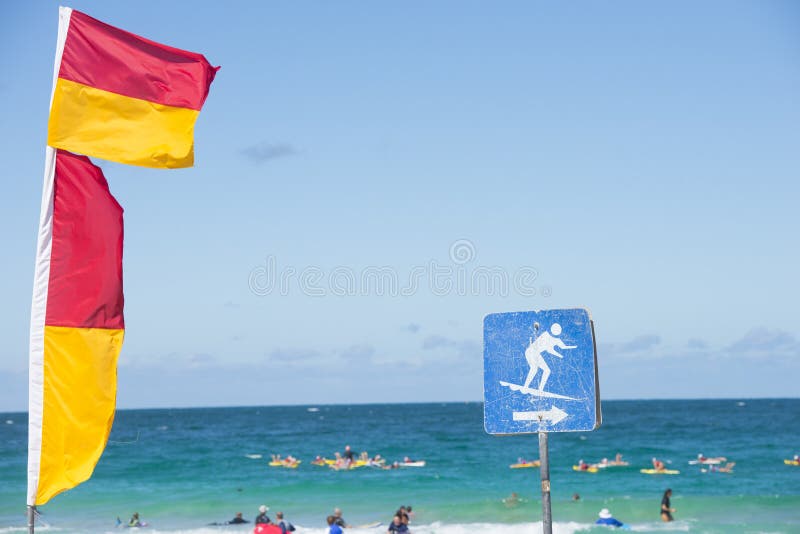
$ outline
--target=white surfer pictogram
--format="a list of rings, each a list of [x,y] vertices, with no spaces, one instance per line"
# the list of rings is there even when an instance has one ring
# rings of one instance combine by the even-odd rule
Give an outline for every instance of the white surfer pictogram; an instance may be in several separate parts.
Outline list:
[[[576,400],[570,397],[544,391],[544,389],[551,373],[550,368],[544,357],[545,352],[563,359],[563,355],[555,349],[559,348],[563,350],[574,349],[578,347],[566,345],[559,337],[562,331],[560,324],[555,323],[551,326],[550,331],[546,331],[534,339],[530,338],[529,345],[525,351],[525,356],[530,368],[523,386],[502,381],[499,383],[512,390],[535,396],[542,397]],[[542,372],[538,388],[533,390],[529,387],[540,369]]]
[[[544,358],[544,352],[548,353],[563,359],[563,355],[556,351],[556,347],[566,350],[577,348],[577,346],[566,346],[562,340],[558,338],[562,331],[560,324],[554,323],[551,327],[550,332],[546,331],[534,340],[531,338],[530,343],[525,352],[525,357],[530,367],[530,369],[523,387],[527,389],[540,368],[542,370],[542,374],[539,385],[538,390],[543,391],[551,372],[551,371]]]

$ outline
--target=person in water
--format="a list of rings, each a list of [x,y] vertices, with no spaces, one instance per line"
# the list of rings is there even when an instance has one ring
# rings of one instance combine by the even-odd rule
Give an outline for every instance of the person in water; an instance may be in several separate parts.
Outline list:
[[[342,528],[336,523],[336,519],[334,515],[329,515],[326,519],[328,526],[327,534],[343,534]]]
[[[520,502],[519,496],[516,492],[512,492],[509,497],[507,497],[503,499],[503,503],[508,507],[513,507],[517,506]]]
[[[603,508],[598,514],[599,518],[595,521],[597,525],[602,525],[609,526],[617,528],[624,526],[622,522],[613,517],[613,516],[607,508]]]
[[[715,469],[719,472],[728,473],[732,473],[733,469],[736,464],[735,462],[729,462],[724,466],[719,466]]]
[[[269,508],[265,505],[261,505],[259,508],[259,515],[255,519],[255,524],[270,524],[272,523],[271,519],[267,515]]]
[[[622,455],[619,453],[617,453],[614,460],[610,461],[606,458],[603,458],[600,464],[606,466],[616,466],[627,465],[627,463],[622,461]]]
[[[343,519],[342,514],[342,510],[338,507],[334,509],[334,513],[333,515],[336,525],[342,528],[348,528],[352,525],[347,524],[347,522]]]
[[[654,457],[652,459],[653,468],[657,471],[661,471],[665,470],[665,464],[661,461]]]
[[[248,523],[248,521],[247,520],[243,518],[243,516],[242,512],[236,512],[235,517],[229,521],[228,522],[227,524],[241,524]]]
[[[389,534],[401,534],[410,532],[407,525],[399,514],[396,514],[393,518],[392,522],[389,525],[387,532]]]
[[[138,512],[134,512],[130,520],[129,519],[128,527],[140,527],[144,526],[144,523],[140,521],[139,515]]]
[[[672,515],[676,510],[673,508],[671,508],[670,498],[672,494],[672,491],[669,487],[665,492],[662,499],[661,504],[660,512],[662,521],[667,522],[673,521],[673,517]]]
[[[287,532],[292,532],[297,529],[289,521],[285,520],[283,512],[280,511],[276,513],[276,522],[277,526],[281,528],[282,534],[287,534]]]
[[[354,461],[354,454],[351,449],[350,445],[346,445],[345,447],[345,451],[343,455],[343,457],[347,463],[349,465],[353,463]]]

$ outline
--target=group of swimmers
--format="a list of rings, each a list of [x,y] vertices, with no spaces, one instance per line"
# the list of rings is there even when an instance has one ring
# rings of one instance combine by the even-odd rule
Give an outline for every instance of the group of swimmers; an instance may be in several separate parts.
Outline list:
[[[409,526],[410,520],[413,515],[412,506],[408,505],[409,506],[401,506],[394,515],[391,522],[388,527],[387,534],[410,534]]]
[[[382,468],[386,466],[386,460],[378,454],[371,458],[368,452],[362,451],[357,458],[349,445],[345,445],[344,453],[334,452],[334,458],[330,459],[317,455],[311,463],[314,465],[324,466],[326,465],[335,470],[348,469],[365,466]],[[395,464],[400,465],[396,461]]]
[[[616,467],[627,466],[630,464],[627,462],[622,460],[622,454],[617,453],[614,460],[608,460],[608,458],[604,458],[598,462],[593,464],[588,464],[582,459],[577,463],[578,470],[586,471],[599,468]]]
[[[270,508],[263,504],[258,508],[258,513],[253,522],[256,527],[255,532],[259,532],[259,525],[272,525],[280,529],[281,534],[287,534],[296,530],[295,526],[285,518],[283,512],[277,511],[274,523],[268,514]],[[402,505],[394,514],[387,530],[387,534],[410,534],[409,526],[413,513],[412,505]],[[337,507],[326,518],[328,529],[326,534],[343,534],[344,530],[353,527],[342,517],[342,510]],[[671,507],[672,490],[668,488],[663,494],[660,511],[662,521],[667,522],[673,521],[673,514],[677,510]],[[607,508],[603,508],[599,513],[595,524],[619,528],[624,527],[624,523],[615,518]],[[117,526],[140,527],[147,526],[147,523],[140,520],[138,512],[135,512],[127,525],[122,525],[121,519],[117,518]],[[245,524],[250,522],[243,518],[242,512],[236,512],[234,518],[224,523],[210,523],[215,526]],[[512,493],[510,497],[502,500],[508,506],[515,506],[523,501],[516,493]],[[573,494],[573,501],[579,501],[581,497],[577,494]]]
[[[702,469],[702,472],[715,472],[732,473],[736,462],[726,462],[728,458],[722,457],[709,458],[699,453],[696,460],[689,461],[690,464],[700,464],[708,467]],[[583,471],[594,471],[599,468],[603,468],[619,466],[629,466],[628,462],[622,460],[622,455],[617,453],[614,460],[609,460],[605,458],[596,463],[590,464],[581,459],[575,467],[576,470]],[[668,472],[665,462],[653,456],[651,460],[653,470],[660,473]],[[725,461],[725,465],[720,465]]]
[[[284,514],[280,511],[276,512],[275,516],[276,518],[274,522],[272,520],[268,515],[269,507],[263,504],[258,508],[259,513],[254,520],[256,527],[255,532],[259,531],[259,525],[273,525],[280,529],[281,534],[286,534],[296,530],[295,526],[290,522],[284,518]],[[247,521],[242,519],[241,512],[238,512],[233,520],[229,521],[228,524],[234,524],[247,523]]]
[[[276,519],[274,523],[268,515],[269,507],[265,505],[261,505],[258,510],[258,514],[253,521],[256,526],[256,531],[259,531],[258,525],[273,525],[281,530],[282,534],[296,530],[295,526],[290,522],[284,518],[283,512],[279,511],[276,514]],[[247,519],[244,519],[242,512],[236,512],[235,517],[228,521],[220,523],[210,523],[209,526],[237,525],[250,523]]]
[[[350,445],[346,445],[343,453],[336,452],[333,459],[329,459],[325,457],[318,455],[311,462],[312,465],[323,466],[327,466],[335,470],[342,470],[353,469],[359,467],[370,467],[384,469],[396,469],[412,463],[422,463],[416,462],[409,457],[405,457],[402,462],[398,461],[387,464],[386,460],[377,453],[373,458],[365,451],[361,452],[357,458]],[[296,468],[302,461],[291,455],[284,457],[278,454],[272,454],[270,465],[278,467]]]
[[[276,512],[274,523],[268,514],[269,506],[261,505],[258,510],[258,514],[253,521],[256,527],[255,532],[259,532],[259,526],[272,525],[280,529],[281,534],[285,534],[295,531],[296,527],[292,523],[285,519],[283,512]],[[388,534],[410,534],[409,527],[410,520],[413,515],[412,506],[403,504],[395,513],[388,527]],[[325,518],[328,526],[327,534],[343,534],[344,529],[353,528],[343,517],[341,509],[337,507]],[[250,522],[243,518],[242,512],[237,512],[234,518],[224,523],[211,523],[216,526],[225,525],[245,524]],[[131,524],[135,518],[138,522],[138,514],[134,514]],[[142,524],[130,525],[133,526],[144,526]]]
[[[410,520],[413,515],[412,506],[401,506],[394,515],[388,527],[387,534],[410,534],[409,526]],[[326,522],[328,526],[327,534],[343,534],[343,530],[352,527],[343,519],[341,509],[336,508],[333,514],[326,517]]]
[[[668,488],[664,493],[661,502],[660,513],[662,521],[667,522],[673,521],[673,514],[676,510],[671,507],[670,498],[672,494],[672,490]],[[598,518],[595,524],[619,528],[625,526],[624,523],[613,517],[608,508],[603,508],[598,514]],[[503,499],[502,502],[508,507],[515,507],[520,503],[525,502],[516,492],[512,492],[510,496]],[[575,503],[580,501],[580,495],[574,492],[572,499]]]
[[[116,526],[119,527],[124,527],[122,526],[133,528],[143,527],[147,526],[147,523],[141,520],[138,512],[134,512],[131,518],[128,523],[124,525],[119,517],[116,518]]]

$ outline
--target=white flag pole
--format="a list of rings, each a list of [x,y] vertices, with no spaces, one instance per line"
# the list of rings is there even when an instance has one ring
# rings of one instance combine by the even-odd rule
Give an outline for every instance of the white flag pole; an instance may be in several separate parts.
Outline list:
[[[29,352],[28,471],[27,498],[27,521],[29,534],[34,533],[36,499],[39,481],[42,441],[42,429],[44,386],[44,328],[46,312],[50,266],[56,150],[46,146],[44,179],[37,242],[30,325]],[[52,101],[62,57],[71,15],[71,8],[59,7],[59,23],[50,104],[52,108]]]

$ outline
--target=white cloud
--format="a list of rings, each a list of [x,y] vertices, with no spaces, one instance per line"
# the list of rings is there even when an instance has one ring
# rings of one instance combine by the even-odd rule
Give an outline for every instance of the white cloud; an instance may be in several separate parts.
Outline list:
[[[794,358],[800,355],[800,343],[795,336],[785,331],[763,327],[759,327],[750,330],[744,336],[725,348],[725,352],[733,356],[755,358]]]

